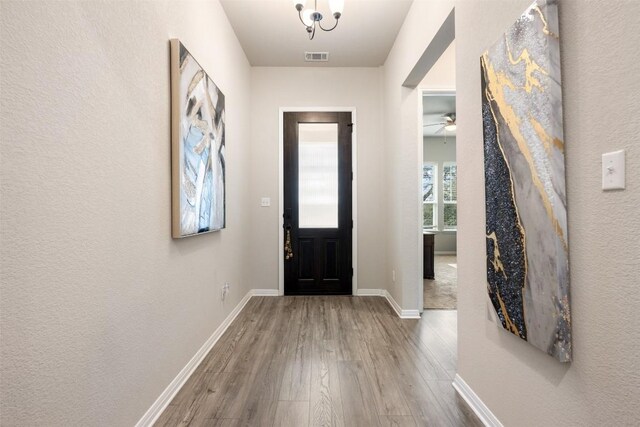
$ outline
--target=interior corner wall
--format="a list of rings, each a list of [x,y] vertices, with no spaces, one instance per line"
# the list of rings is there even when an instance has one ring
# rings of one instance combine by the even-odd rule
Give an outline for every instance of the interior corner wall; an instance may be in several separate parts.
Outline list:
[[[385,277],[386,287],[393,298],[406,310],[420,310],[422,303],[419,297],[423,284],[421,267],[422,241],[421,214],[422,210],[420,185],[422,172],[420,150],[421,143],[420,90],[401,86],[404,81],[452,10],[454,0],[414,1],[383,67],[384,138],[386,158],[386,179],[388,199],[387,210],[388,225],[386,229],[388,245],[387,273]],[[392,275],[395,270],[395,282]]]
[[[1,109],[0,113],[1,243],[1,425],[134,425],[251,288],[245,276],[248,216],[245,212],[248,162],[250,94],[250,66],[218,1],[88,2],[1,2]],[[227,228],[219,232],[178,240],[171,239],[169,38],[180,38],[226,96],[226,152]],[[227,280],[232,288],[223,305],[220,296],[220,287]]]
[[[563,0],[559,2],[562,64],[570,256],[573,363],[562,364],[487,320],[486,274],[483,155],[479,57],[512,24],[532,1],[528,0],[459,1],[456,5],[459,197],[458,300],[458,370],[460,375],[505,426],[560,426],[637,425],[639,416],[640,315],[640,291],[637,278],[640,262],[640,214],[640,187],[638,135],[640,128],[640,105],[636,96],[640,92],[637,19],[640,14],[640,3],[635,1],[585,2],[581,0]],[[626,149],[626,191],[601,191],[601,153]]]
[[[248,189],[249,199],[247,209],[251,219],[251,243],[248,254],[251,260],[250,281],[255,288],[278,289],[278,256],[279,252],[278,233],[280,228],[279,207],[279,108],[284,107],[356,107],[357,148],[357,225],[358,229],[357,254],[358,289],[384,289],[386,250],[386,236],[383,228],[386,223],[385,164],[382,136],[382,116],[381,69],[377,67],[359,68],[253,67],[251,73],[252,98],[251,115],[251,185]],[[261,197],[271,197],[271,207],[260,207]]]

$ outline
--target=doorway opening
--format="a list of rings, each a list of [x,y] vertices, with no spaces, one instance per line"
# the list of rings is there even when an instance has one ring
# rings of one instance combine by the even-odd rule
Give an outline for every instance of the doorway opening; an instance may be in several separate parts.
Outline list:
[[[457,228],[457,175],[456,152],[456,99],[454,91],[444,92],[423,91],[422,96],[423,145],[422,184],[422,216],[424,251],[423,256],[423,306],[425,310],[457,310],[457,248],[456,244]]]

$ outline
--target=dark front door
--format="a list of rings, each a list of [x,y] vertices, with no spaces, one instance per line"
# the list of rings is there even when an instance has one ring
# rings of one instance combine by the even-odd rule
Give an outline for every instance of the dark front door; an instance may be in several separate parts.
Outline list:
[[[307,294],[352,294],[352,166],[351,153],[352,131],[351,112],[291,112],[284,114],[284,236],[285,240],[284,289],[286,295]]]

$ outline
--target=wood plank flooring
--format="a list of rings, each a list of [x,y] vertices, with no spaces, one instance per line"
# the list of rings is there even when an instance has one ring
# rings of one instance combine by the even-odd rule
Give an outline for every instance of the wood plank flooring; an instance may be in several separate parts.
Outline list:
[[[157,421],[156,426],[394,426],[483,426],[451,386],[456,366],[456,311],[426,310],[421,320],[400,320],[383,297],[333,297],[314,296],[310,297],[253,297]]]

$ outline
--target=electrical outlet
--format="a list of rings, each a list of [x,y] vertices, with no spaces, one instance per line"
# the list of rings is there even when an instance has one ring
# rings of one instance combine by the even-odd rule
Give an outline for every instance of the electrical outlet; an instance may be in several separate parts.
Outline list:
[[[394,270],[392,270],[392,281],[395,282],[396,280],[396,271]]]

